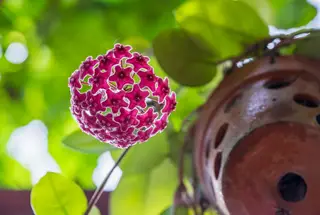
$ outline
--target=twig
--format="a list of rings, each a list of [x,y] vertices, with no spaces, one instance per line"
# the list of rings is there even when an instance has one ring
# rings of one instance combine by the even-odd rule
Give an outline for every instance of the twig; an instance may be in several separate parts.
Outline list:
[[[115,169],[120,163],[121,161],[125,156],[131,147],[127,147],[122,153],[112,168],[108,173],[107,175],[100,186],[98,187],[91,198],[89,202],[89,205],[87,209],[84,214],[85,215],[89,215],[90,212],[94,205],[97,203],[103,192],[103,190],[108,180]]]
[[[276,39],[282,40],[287,42],[281,43],[281,42],[272,49],[277,49],[291,44],[292,42],[297,40],[306,39],[308,36],[301,38],[294,38],[302,34],[320,32],[320,30],[318,29],[303,29],[288,35],[282,34],[264,38],[253,44],[248,46],[248,48],[241,54],[237,56],[234,56],[223,59],[218,61],[212,62],[211,63],[211,64],[218,65],[223,63],[227,61],[231,61],[234,63],[239,61],[242,59],[247,57],[255,51],[259,50],[260,47],[261,49],[261,45],[265,45],[270,43]],[[278,45],[281,44],[280,46]]]

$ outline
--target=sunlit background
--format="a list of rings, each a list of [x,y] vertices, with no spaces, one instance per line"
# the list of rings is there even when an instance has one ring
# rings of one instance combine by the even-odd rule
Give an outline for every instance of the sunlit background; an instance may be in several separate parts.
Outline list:
[[[9,98],[1,97],[0,104],[1,110],[5,110],[0,115],[0,140],[8,142],[4,150],[9,157],[0,163],[0,167],[5,172],[0,176],[3,187],[18,188],[28,188],[30,183],[35,184],[47,171],[60,172],[64,169],[74,176],[78,182],[86,187],[90,187],[92,182],[98,186],[114,163],[109,151],[97,157],[93,155],[83,161],[83,155],[64,148],[52,148],[50,152],[55,154],[60,160],[67,159],[62,168],[49,152],[50,146],[49,142],[61,142],[62,135],[69,133],[77,128],[71,118],[61,111],[62,104],[56,103],[59,99],[60,88],[67,88],[67,72],[71,73],[78,58],[74,59],[71,55],[75,52],[81,51],[81,47],[92,46],[93,43],[101,43],[88,50],[95,54],[114,43],[113,37],[108,35],[108,31],[99,31],[100,23],[89,24],[100,18],[100,14],[89,13],[79,14],[77,19],[70,19],[69,26],[78,25],[83,25],[83,33],[86,38],[91,34],[93,42],[88,45],[87,40],[79,40],[77,47],[69,40],[78,39],[81,32],[75,31],[76,35],[72,35],[73,29],[59,29],[59,25],[54,27],[62,34],[56,33],[53,37],[49,37],[48,41],[52,46],[57,48],[58,52],[53,56],[50,47],[39,45],[41,40],[32,33],[33,23],[26,17],[21,16],[16,21],[24,35],[17,31],[12,31],[5,37],[1,33],[2,28],[0,28],[0,38],[1,44],[9,43],[4,50],[0,45],[0,83],[2,75],[7,75],[10,81],[8,86],[5,86],[12,101],[8,104]],[[106,192],[115,189],[122,175],[122,171],[118,167],[105,187]],[[118,26],[118,32],[130,25],[130,20],[126,16],[126,21],[117,20],[115,24],[124,26]],[[283,30],[270,26],[270,35],[294,31],[298,29]],[[320,13],[306,27],[315,28],[320,27]],[[13,73],[17,71],[25,71],[24,70],[33,70],[31,79],[22,75],[17,76]],[[21,83],[24,83],[24,98],[20,103],[20,87]],[[45,26],[50,18],[44,16],[43,34],[49,34]],[[135,41],[142,46],[146,46],[143,39],[134,40],[129,38],[128,42]],[[310,2],[320,10],[320,0],[310,0]],[[90,169],[86,169],[86,165],[90,166],[92,162],[97,163],[93,173]],[[9,0],[14,7],[19,7],[19,0]],[[67,68],[71,70],[60,74],[61,68]],[[23,121],[24,127],[14,127]],[[51,118],[50,113],[57,117],[57,121]],[[33,58],[29,59],[29,52],[33,52]],[[60,76],[66,77],[64,81],[58,80]],[[46,120],[52,122],[50,126],[46,124]],[[7,135],[11,129],[15,129],[11,134]],[[71,5],[73,1],[71,0],[66,3]],[[52,96],[47,103],[47,96]],[[71,37],[65,38],[62,33]],[[23,104],[23,110],[18,108]],[[27,69],[24,64],[28,61]],[[49,72],[43,75],[43,71]],[[10,157],[19,163],[12,161]],[[88,175],[89,179],[83,179]],[[46,119],[41,122],[40,118]],[[26,40],[31,38],[31,42]],[[49,110],[49,106],[54,107]]]

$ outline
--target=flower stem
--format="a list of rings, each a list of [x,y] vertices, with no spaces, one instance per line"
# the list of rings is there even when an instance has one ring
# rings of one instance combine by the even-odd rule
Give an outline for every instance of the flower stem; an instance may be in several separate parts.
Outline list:
[[[101,184],[96,190],[91,198],[89,202],[89,205],[84,214],[85,215],[89,215],[90,212],[93,207],[98,201],[102,194],[104,190],[104,188],[108,180],[115,169],[120,163],[123,158],[124,158],[128,151],[129,151],[130,147],[127,147],[122,153],[112,168],[108,173],[105,178]]]

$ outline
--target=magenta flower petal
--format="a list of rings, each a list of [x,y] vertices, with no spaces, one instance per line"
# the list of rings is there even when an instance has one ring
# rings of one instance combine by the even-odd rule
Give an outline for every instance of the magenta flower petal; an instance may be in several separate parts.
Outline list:
[[[129,46],[125,46],[121,44],[118,43],[114,45],[114,55],[116,59],[117,57],[117,59],[125,57],[130,58],[132,57],[132,55],[130,51],[131,51],[132,47],[128,45]]]
[[[158,116],[158,114],[156,113],[154,113],[154,109],[152,108],[150,108],[147,110],[148,111],[142,114],[138,115],[137,116],[138,121],[139,119],[139,123],[137,127],[140,128],[144,126],[150,127],[149,126],[153,125],[153,124],[155,120]]]
[[[146,71],[138,71],[137,73],[140,78],[139,86],[140,88],[147,87],[152,91],[155,91],[155,87],[157,80],[158,82],[158,78],[154,73],[154,72],[152,68],[151,68]]]
[[[130,102],[129,107],[131,109],[137,106],[141,106],[139,107],[144,108],[146,107],[146,99],[149,95],[149,92],[141,90],[137,83],[134,86],[133,84],[133,88],[131,92],[126,93],[126,98],[128,98]]]
[[[107,54],[98,56],[99,64],[99,68],[102,70],[104,70],[110,73],[108,73],[109,75],[111,72],[112,67],[120,63],[120,59],[115,58],[113,51],[108,51]]]
[[[79,69],[81,74],[80,77],[81,79],[85,78],[86,75],[93,75],[94,71],[94,67],[97,65],[98,61],[99,60],[93,59],[91,58],[93,57],[87,57],[87,59],[81,64]]]
[[[76,106],[81,106],[85,101],[86,103],[86,93],[80,93],[77,89],[73,89],[72,91],[71,104],[72,104]]]
[[[79,125],[82,131],[90,135],[94,135],[93,136],[95,135],[93,131],[91,131],[91,128],[87,125],[85,123],[81,123],[80,121]]]
[[[82,115],[82,111],[80,107],[79,106],[75,106],[75,105],[71,107],[71,111],[72,115],[73,115],[77,118],[80,118]]]
[[[176,95],[173,91],[169,97],[169,95],[165,97],[165,105],[163,109],[162,108],[162,113],[170,113],[175,110],[176,106]]]
[[[134,145],[135,143],[136,142],[125,140],[118,140],[114,145],[119,148],[128,148],[130,146]]]
[[[79,90],[82,86],[80,82],[80,71],[78,70],[76,70],[71,76],[69,79],[69,87],[72,88],[79,88]]]
[[[99,112],[103,112],[107,109],[106,108],[102,106],[101,102],[102,94],[93,95],[91,91],[88,91],[86,101],[88,105],[87,108],[89,109],[90,113],[90,114],[95,115]]]
[[[96,59],[89,57],[81,63],[79,69],[74,71],[68,80],[68,84],[71,94],[71,104],[70,111],[82,130],[84,132],[103,142],[108,143],[120,148],[126,148],[140,142],[144,142],[157,133],[161,132],[166,128],[169,116],[176,106],[176,95],[170,91],[167,77],[164,80],[154,74],[153,68],[149,64],[149,58],[136,52],[132,54],[131,47],[120,44],[115,44],[113,49],[108,50],[106,54],[98,56]],[[139,83],[135,83],[133,77],[137,74],[140,80]],[[147,108],[147,101],[153,101],[149,103]],[[159,111],[159,106],[164,108]],[[111,113],[107,112],[111,109]]]
[[[104,72],[103,73],[101,69],[97,68],[96,68],[93,76],[89,79],[89,83],[92,87],[92,90],[91,90],[93,94],[98,93],[96,92],[100,89],[104,89],[109,88],[109,86],[107,82],[108,76],[109,78],[110,72],[108,71]]]
[[[113,114],[108,114],[104,116],[105,115],[97,114],[97,117],[98,121],[102,128],[103,128],[110,131],[114,130],[116,128],[120,127],[120,124],[114,121],[113,116]]]
[[[98,137],[99,140],[103,142],[105,142],[112,141],[113,139],[113,137],[109,134],[105,131],[107,130],[101,129],[95,131],[94,132]]]
[[[114,137],[118,140],[125,140],[129,141],[135,138],[136,137],[133,133],[135,128],[131,127],[129,128],[124,131],[118,128],[117,130],[110,132],[110,136],[111,135]]]
[[[114,92],[108,89],[106,91],[107,95],[107,99],[101,104],[105,107],[110,107],[113,113],[117,113],[120,108],[123,107],[127,107],[128,105],[128,103],[124,101],[124,97],[125,93],[121,91],[117,93]]]
[[[131,110],[126,110],[125,108],[121,108],[120,111],[120,115],[114,118],[116,122],[120,123],[121,127],[120,127],[122,131],[126,131],[127,130],[129,126],[134,126],[138,124],[140,122],[137,120],[137,116],[138,110],[135,109]]]
[[[127,60],[126,62],[133,65],[133,69],[136,73],[137,72],[142,68],[145,69],[147,69],[147,70],[151,68],[151,67],[148,63],[150,60],[151,59],[147,57],[140,54],[136,52],[134,54],[133,52],[133,57]]]
[[[122,89],[124,85],[128,84],[132,84],[134,83],[134,79],[130,76],[131,72],[133,71],[131,67],[125,68],[120,67],[122,66],[117,65],[115,68],[115,74],[111,76],[110,75],[109,81],[113,81],[117,83],[117,87],[118,89]]]
[[[155,134],[162,131],[167,127],[168,121],[168,116],[169,116],[167,113],[163,115],[160,119],[155,122],[155,128],[153,130],[152,134]]]
[[[97,119],[96,116],[89,115],[89,114],[84,111],[83,112],[83,120],[84,124],[88,126],[89,127],[96,129],[101,128],[101,126],[97,123]]]
[[[165,78],[163,82],[163,80],[159,78],[158,81],[158,86],[156,90],[153,94],[153,96],[158,96],[159,98],[159,102],[162,103],[165,97],[169,94],[170,90],[169,86],[168,85],[168,78]]]
[[[144,131],[140,131],[138,132],[136,140],[142,143],[143,142],[147,141],[152,135],[153,128],[152,127]]]

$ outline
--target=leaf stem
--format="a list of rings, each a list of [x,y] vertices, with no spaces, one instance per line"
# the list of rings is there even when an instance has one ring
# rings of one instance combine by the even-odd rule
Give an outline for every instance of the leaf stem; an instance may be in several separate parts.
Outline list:
[[[307,36],[300,38],[295,38],[298,36],[303,34],[307,34],[320,32],[320,30],[318,29],[303,29],[298,31],[297,31],[287,35],[285,34],[281,34],[264,38],[248,46],[247,48],[242,54],[235,56],[228,57],[228,58],[213,62],[207,62],[214,65],[218,65],[223,63],[227,61],[232,61],[232,63],[235,63],[247,57],[256,52],[260,49],[262,45],[266,45],[270,43],[276,39],[280,39],[281,41],[279,44],[275,45],[275,47],[271,50],[266,50],[263,54],[267,52],[273,51],[279,48],[290,45],[293,41],[309,38]]]
[[[108,180],[115,169],[120,163],[127,153],[131,147],[127,147],[122,153],[112,168],[108,173],[105,178],[101,184],[96,190],[91,198],[89,202],[89,205],[84,214],[85,215],[89,215],[89,214],[93,207],[98,201],[102,194],[104,190],[104,188]]]

